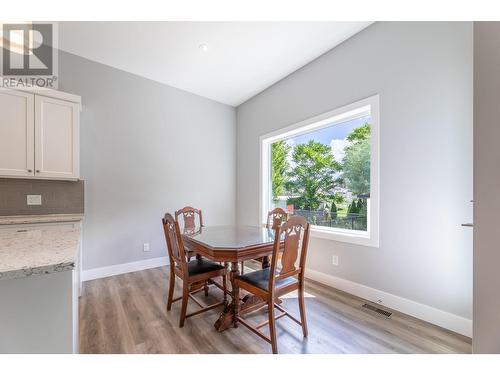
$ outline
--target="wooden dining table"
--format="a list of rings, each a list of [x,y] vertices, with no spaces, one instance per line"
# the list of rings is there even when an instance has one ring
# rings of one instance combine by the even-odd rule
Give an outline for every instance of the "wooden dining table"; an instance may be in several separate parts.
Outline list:
[[[220,332],[232,326],[237,327],[237,322],[234,318],[236,312],[242,315],[259,309],[267,303],[259,297],[252,295],[246,295],[241,298],[239,290],[234,280],[240,273],[238,266],[240,262],[263,257],[262,268],[269,267],[269,256],[273,251],[275,232],[271,229],[255,226],[207,226],[188,231],[184,231],[183,236],[184,245],[188,250],[213,261],[222,262],[226,265],[230,265],[231,303],[227,304],[214,326]]]

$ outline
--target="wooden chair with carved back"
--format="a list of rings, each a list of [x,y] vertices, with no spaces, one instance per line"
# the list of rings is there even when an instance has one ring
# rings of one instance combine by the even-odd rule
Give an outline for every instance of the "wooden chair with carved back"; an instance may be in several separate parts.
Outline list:
[[[281,225],[288,220],[288,214],[284,209],[280,208],[276,208],[271,211],[270,210],[267,217],[266,228],[273,229],[277,228],[276,227]]]
[[[303,216],[294,216],[281,226],[276,226],[273,252],[271,267],[237,276],[236,281],[236,288],[242,288],[266,301],[268,308],[268,320],[257,325],[253,326],[239,315],[238,307],[235,312],[235,326],[239,322],[272,345],[272,350],[275,355],[278,351],[276,336],[275,320],[287,316],[302,327],[304,337],[308,336],[304,296],[304,275],[309,237],[309,225]],[[298,297],[300,316],[300,321],[275,302],[278,297],[298,289]],[[259,328],[269,324],[270,335],[266,336]],[[280,311],[281,315],[275,316],[275,308]],[[283,239],[284,246],[280,246]],[[277,256],[281,253],[281,257]]]
[[[175,211],[175,220],[180,222],[179,218],[182,217],[183,224],[181,228],[182,233],[187,234],[194,234],[200,231],[203,226],[203,220],[202,213],[201,209],[199,209],[189,206],[187,206]],[[196,223],[196,217],[198,217],[198,226]],[[188,261],[189,259],[189,253],[188,255]]]
[[[181,229],[181,233],[186,234],[193,234],[200,233],[202,229],[203,225],[203,218],[201,209],[198,209],[191,206],[186,206],[176,211],[175,212],[175,220],[181,223],[180,218],[182,218],[182,225],[179,225]],[[194,252],[188,250],[186,254],[189,262],[193,256],[200,257]],[[209,282],[207,280],[203,286],[205,292],[205,296],[208,296],[208,286]],[[196,288],[199,286],[193,286]],[[198,220],[195,219],[198,218]]]
[[[274,230],[278,226],[287,221],[288,217],[288,213],[283,209],[278,207],[268,212],[266,224],[266,228]],[[262,257],[254,260],[261,262],[263,265],[263,267],[267,266],[268,261],[268,257]],[[244,274],[244,263],[242,260],[241,265],[241,274]]]
[[[226,273],[226,267],[218,263],[210,261],[200,257],[190,261],[187,260],[186,252],[178,222],[173,218],[171,214],[167,213],[162,220],[167,246],[170,263],[170,280],[167,304],[167,311],[170,311],[172,303],[182,299],[182,302],[179,327],[183,327],[186,318],[202,313],[215,308],[219,306],[227,304]],[[206,306],[193,295],[203,289],[190,290],[192,285],[202,283],[217,277],[222,277],[223,287],[223,301]],[[183,292],[181,297],[173,298],[176,276],[182,280],[183,284]],[[188,298],[190,298],[202,308],[197,311],[187,314]]]

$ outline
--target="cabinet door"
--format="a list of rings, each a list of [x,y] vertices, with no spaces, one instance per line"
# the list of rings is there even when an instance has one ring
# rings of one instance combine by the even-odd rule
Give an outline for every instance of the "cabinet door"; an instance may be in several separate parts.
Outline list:
[[[8,90],[0,90],[0,176],[25,177],[34,176],[34,94]]]
[[[35,95],[35,176],[39,178],[72,179],[79,179],[79,105],[74,103],[63,100]]]

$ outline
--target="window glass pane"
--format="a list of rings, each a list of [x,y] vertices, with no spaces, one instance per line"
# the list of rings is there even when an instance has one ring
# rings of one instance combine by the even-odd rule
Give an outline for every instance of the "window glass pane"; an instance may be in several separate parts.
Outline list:
[[[319,226],[364,231],[368,229],[368,206],[370,195],[370,116],[368,115],[275,142],[271,144],[271,208],[282,207],[292,215],[300,215],[306,217],[309,223]]]

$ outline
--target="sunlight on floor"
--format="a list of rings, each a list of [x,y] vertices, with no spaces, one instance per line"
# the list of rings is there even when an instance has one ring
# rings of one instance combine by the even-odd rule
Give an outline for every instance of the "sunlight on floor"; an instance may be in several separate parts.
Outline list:
[[[280,296],[281,299],[292,298],[298,298],[298,291],[294,291],[282,296]],[[307,298],[315,298],[315,296],[306,292],[304,292],[304,297]]]

